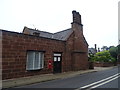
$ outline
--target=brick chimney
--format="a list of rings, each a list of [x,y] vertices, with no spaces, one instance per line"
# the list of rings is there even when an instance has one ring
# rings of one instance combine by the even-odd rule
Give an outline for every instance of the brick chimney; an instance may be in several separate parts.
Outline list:
[[[97,44],[95,44],[95,50],[97,54]]]
[[[72,24],[72,28],[75,33],[81,32],[79,33],[83,34],[83,26],[81,20],[81,14],[80,16],[79,12],[77,12],[74,10],[72,11],[73,17],[73,22],[70,24]]]
[[[72,21],[71,25],[73,32],[73,54],[72,52],[73,58],[73,64],[72,68],[77,70],[78,68],[77,67],[79,66],[83,66],[84,68],[84,65],[87,70],[88,66],[88,45],[85,41],[85,39],[83,33],[83,26],[81,22],[81,14],[80,16],[79,12],[77,12],[74,10],[73,12],[72,10],[73,18],[73,23]],[[84,60],[85,63],[83,63]],[[81,68],[79,68],[79,69],[83,69]]]
[[[77,12],[74,10],[72,11],[73,17],[73,23],[75,23],[81,25],[82,25],[81,22],[81,14],[80,16],[79,12]]]
[[[73,25],[71,26],[74,34],[74,50],[77,51],[75,50],[80,50],[84,52],[85,51],[88,49],[85,49],[86,43],[83,42],[85,42],[83,32],[83,25],[81,23],[81,14],[80,16],[79,12],[77,12],[74,10],[73,12],[72,10],[73,18],[73,22],[71,24]]]

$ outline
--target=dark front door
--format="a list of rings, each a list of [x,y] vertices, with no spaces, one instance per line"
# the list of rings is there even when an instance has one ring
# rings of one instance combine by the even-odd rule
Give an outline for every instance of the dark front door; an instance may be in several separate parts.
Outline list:
[[[57,53],[54,53],[54,57],[53,66],[54,73],[61,73],[61,58],[62,58],[61,54]]]

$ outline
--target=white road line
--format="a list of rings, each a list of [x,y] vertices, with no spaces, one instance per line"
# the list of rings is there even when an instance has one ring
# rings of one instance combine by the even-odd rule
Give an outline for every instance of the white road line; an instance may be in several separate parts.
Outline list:
[[[118,73],[114,75],[107,78],[101,80],[88,85],[81,87],[82,88],[86,88],[94,85],[104,81],[114,77],[120,74],[120,73]]]
[[[118,78],[119,77],[120,77],[120,76],[119,76],[116,77],[111,79],[105,82],[104,82],[90,88],[96,88],[107,83],[112,81]]]
[[[114,78],[114,77],[119,75],[120,73],[118,73],[114,75],[107,78],[101,80],[88,85],[75,89],[75,90],[79,90],[83,88],[87,88],[100,83],[109,79],[111,80],[111,78]],[[116,79],[117,78],[115,78],[115,79]]]

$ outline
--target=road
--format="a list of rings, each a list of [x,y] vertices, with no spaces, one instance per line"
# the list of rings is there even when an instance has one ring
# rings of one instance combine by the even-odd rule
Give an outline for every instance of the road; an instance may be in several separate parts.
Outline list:
[[[110,69],[97,72],[89,73],[84,74],[75,76],[73,77],[61,79],[54,80],[45,82],[38,83],[29,85],[22,86],[20,87],[16,87],[19,88],[72,88],[78,90],[82,89],[82,88],[86,89],[95,88],[120,88],[120,82],[119,84],[120,80],[120,74],[118,75],[119,72],[118,67],[113,67],[115,68]]]

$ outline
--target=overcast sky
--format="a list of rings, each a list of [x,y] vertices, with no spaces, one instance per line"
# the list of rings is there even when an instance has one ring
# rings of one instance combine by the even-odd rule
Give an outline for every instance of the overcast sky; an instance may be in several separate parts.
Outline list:
[[[83,29],[84,35],[89,45],[89,47],[94,47],[94,44],[98,44],[96,45],[101,48],[103,46],[112,46],[112,45],[116,46],[118,43],[118,1],[120,0],[0,0],[0,29],[1,29],[18,32],[22,32],[22,31],[25,25],[26,26],[30,28],[36,28],[40,30],[54,33],[59,31],[64,30],[71,27],[72,17],[72,10],[75,10],[81,14],[82,18]]]

